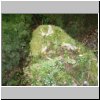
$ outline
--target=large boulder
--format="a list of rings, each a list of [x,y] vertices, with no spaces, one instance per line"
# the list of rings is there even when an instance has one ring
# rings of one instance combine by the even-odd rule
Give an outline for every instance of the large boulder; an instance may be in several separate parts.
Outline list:
[[[51,85],[49,86],[56,85],[54,86],[59,85],[65,86],[70,85],[72,86],[75,85],[84,85],[85,82],[85,85],[98,85],[98,81],[97,76],[98,78],[98,73],[97,60],[95,56],[92,52],[92,51],[87,48],[82,44],[75,40],[71,37],[65,32],[60,28],[56,26],[50,25],[40,25],[32,34],[32,38],[30,44],[30,54],[32,57],[31,62],[24,70],[28,80],[30,80],[30,84],[33,85],[42,85],[40,86],[47,85]]]

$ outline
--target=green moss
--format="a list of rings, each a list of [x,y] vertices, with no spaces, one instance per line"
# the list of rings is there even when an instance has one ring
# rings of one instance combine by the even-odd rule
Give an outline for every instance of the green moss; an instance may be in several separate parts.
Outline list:
[[[48,30],[48,25],[42,25],[40,26],[33,32],[32,39],[30,43],[30,48],[33,56],[36,55],[34,56],[39,55],[40,55],[42,46],[43,44],[44,46],[50,43],[51,43],[55,44],[51,46],[54,46],[56,44],[54,43],[61,44],[63,42],[64,42],[68,43],[66,42],[73,44],[75,44],[74,40],[69,37],[63,30],[56,26],[52,26],[53,32],[53,34],[49,36],[45,37],[44,35],[44,38],[41,34],[41,29],[43,32],[47,32]]]
[[[82,85],[84,81],[88,81],[89,85],[97,85],[98,82],[97,77],[98,70],[97,67],[97,60],[93,52],[87,48],[82,44],[81,44],[77,41],[76,41],[72,38],[60,28],[56,26],[51,25],[52,29],[52,31],[51,29],[52,34],[47,36],[46,35],[42,36],[40,32],[44,32],[46,34],[48,33],[49,27],[48,25],[41,25],[34,31],[33,32],[32,39],[30,43],[30,53],[31,51],[33,58],[32,57],[33,62],[25,69],[29,68],[28,69],[25,73],[30,73],[27,78],[30,78],[28,79],[32,80],[31,83],[32,85],[45,86],[50,86],[54,85],[63,86],[67,85],[72,86],[73,84]],[[70,48],[74,47],[77,49],[68,50],[68,48],[67,46],[63,47],[62,46],[63,43],[67,44]],[[41,52],[42,48],[45,47],[46,45],[48,50],[44,52]]]

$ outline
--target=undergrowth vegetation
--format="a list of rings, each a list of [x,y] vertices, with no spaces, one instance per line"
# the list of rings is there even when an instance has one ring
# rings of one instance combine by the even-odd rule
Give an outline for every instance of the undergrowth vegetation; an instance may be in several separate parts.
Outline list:
[[[31,33],[30,35],[31,30],[30,25],[31,27],[31,17],[33,16],[29,15],[13,15],[6,14],[2,15],[2,80],[3,78],[2,84],[5,85],[14,85],[19,84],[18,82],[20,81],[20,77],[19,76],[22,73],[24,72],[20,71],[24,68],[22,67],[25,66],[25,62],[26,58],[28,55],[29,51],[29,47],[28,45],[31,38]],[[17,73],[20,74],[18,75],[17,76]],[[23,64],[24,62],[24,66]]]
[[[27,86],[81,86],[86,82],[91,86],[97,86],[98,84],[98,72],[97,59],[95,55],[93,50],[87,47],[82,43],[79,42],[82,38],[88,32],[92,29],[97,29],[98,24],[98,19],[96,14],[90,15],[86,14],[78,15],[67,15],[53,14],[55,15],[49,14],[40,14],[42,15],[36,14],[32,15],[32,14],[28,15],[24,14],[3,14],[2,17],[2,85],[13,86],[17,86],[22,85]],[[97,51],[97,48],[95,48],[95,51]],[[91,42],[93,41],[92,39]]]

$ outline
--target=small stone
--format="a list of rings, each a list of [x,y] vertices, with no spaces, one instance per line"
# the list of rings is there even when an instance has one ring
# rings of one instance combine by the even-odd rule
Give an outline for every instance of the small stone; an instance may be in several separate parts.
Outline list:
[[[86,81],[84,81],[83,86],[89,86],[89,83]]]

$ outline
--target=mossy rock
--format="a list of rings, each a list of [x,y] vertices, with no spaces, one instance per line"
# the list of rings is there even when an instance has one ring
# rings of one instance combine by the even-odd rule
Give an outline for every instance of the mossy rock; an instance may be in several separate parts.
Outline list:
[[[28,80],[30,79],[31,84],[34,85],[41,85],[39,86],[47,85],[51,86],[53,85],[64,86],[83,85],[84,81],[86,84],[86,82],[90,85],[98,85],[98,81],[97,77],[98,73],[97,60],[93,52],[87,48],[82,44],[78,42],[71,37],[59,27],[51,25],[40,25],[32,34],[32,39],[30,43],[30,53],[32,57],[32,61],[30,65],[24,69],[26,75]]]
[[[60,28],[56,26],[46,25],[43,25],[39,26],[34,32],[33,30],[32,39],[30,43],[31,52],[33,56],[36,56],[41,55],[42,48],[44,47],[44,49],[47,45],[48,49],[50,48],[54,48],[55,46],[59,46],[61,43],[66,42],[73,44],[75,44],[74,40],[68,35]]]

